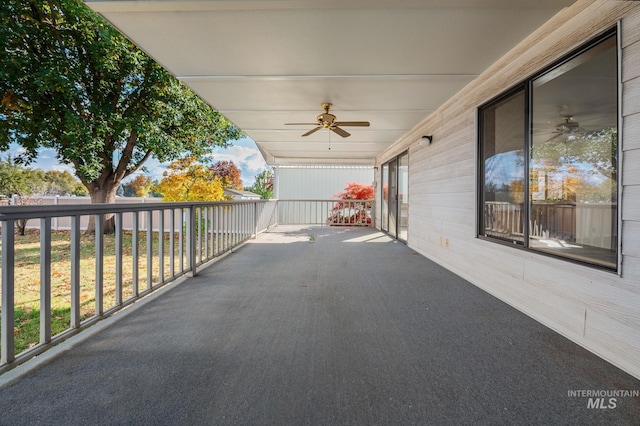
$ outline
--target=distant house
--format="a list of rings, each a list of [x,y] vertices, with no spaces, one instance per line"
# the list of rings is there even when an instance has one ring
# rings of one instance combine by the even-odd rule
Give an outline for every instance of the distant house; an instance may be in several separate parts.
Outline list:
[[[230,189],[224,189],[224,197],[229,197],[234,200],[259,200],[261,197],[257,194],[249,191]]]

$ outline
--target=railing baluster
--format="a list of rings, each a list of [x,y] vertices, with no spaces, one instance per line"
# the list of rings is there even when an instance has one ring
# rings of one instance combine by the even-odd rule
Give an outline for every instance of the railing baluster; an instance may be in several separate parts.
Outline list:
[[[218,205],[214,207],[214,219],[215,225],[214,229],[215,237],[215,253],[217,256],[220,252],[220,220],[221,214],[219,205]]]
[[[48,217],[40,219],[40,343],[45,344],[51,342],[51,228],[52,230],[51,218]]]
[[[134,298],[138,297],[139,293],[139,225],[139,212],[135,211],[137,212],[133,212],[132,221],[132,289],[132,297]]]
[[[231,231],[232,235],[231,242],[231,247],[233,248],[237,244],[238,232],[237,214],[237,210],[235,205],[230,205],[231,213]]]
[[[95,316],[102,316],[104,311],[104,303],[103,299],[104,291],[103,281],[104,271],[103,265],[104,253],[104,222],[102,214],[94,215],[95,231],[94,242],[95,240]]]
[[[169,245],[169,249],[170,255],[169,262],[170,276],[173,277],[176,275],[175,272],[175,209],[169,209],[170,215],[170,226]]]
[[[123,291],[123,250],[123,214],[119,212],[115,214],[115,264],[116,271],[115,282],[116,288],[115,301],[115,305],[119,307],[122,305]]]
[[[146,215],[147,219],[146,228],[146,245],[147,267],[147,291],[153,287],[153,210],[148,210]]]
[[[79,328],[80,324],[80,261],[81,257],[80,248],[81,239],[80,222],[81,217],[78,215],[71,216],[71,236],[70,240],[71,244],[71,251],[70,255],[71,261],[71,301],[70,326],[73,330]]]
[[[210,238],[211,252],[211,256],[212,258],[216,256],[215,243],[216,243],[215,234],[215,206],[211,206],[210,209]]]
[[[325,224],[334,201],[320,200],[272,200],[231,202],[158,204],[138,206],[124,205],[98,206],[92,205],[67,207],[55,206],[46,210],[22,207],[8,211],[2,208],[2,269],[2,327],[0,334],[2,349],[0,371],[4,371],[17,359],[22,360],[42,350],[42,346],[58,341],[51,330],[56,317],[52,313],[52,236],[53,224],[62,217],[61,224],[70,223],[70,293],[68,301],[70,311],[69,330],[75,330],[89,326],[95,319],[133,302],[140,296],[141,258],[142,231],[146,231],[146,251],[147,289],[144,294],[189,271],[195,276],[201,263],[228,252],[279,222],[290,224],[315,222]],[[15,250],[15,221],[23,218],[39,219],[40,235],[40,343],[37,349],[25,351],[27,355],[17,358],[15,352]],[[83,322],[80,270],[84,262],[81,252],[83,231],[88,218],[93,218],[95,227],[95,317]],[[115,222],[115,306],[105,306],[105,253],[104,216],[113,213]],[[130,250],[132,270],[132,297],[124,301],[125,289],[124,261]],[[158,229],[158,253],[154,260],[154,215],[156,211],[160,214]],[[164,246],[166,220],[170,221],[168,250]],[[361,208],[358,202],[344,202],[346,211]],[[131,229],[130,248],[125,241],[124,231]],[[155,264],[157,258],[159,280],[155,281]],[[168,274],[164,261],[169,251]],[[164,217],[169,208],[169,219]],[[178,266],[175,255],[180,257]],[[178,247],[174,244],[177,235]],[[343,220],[350,215],[345,214]]]
[[[185,272],[184,261],[185,254],[184,247],[184,241],[185,213],[185,209],[181,208],[180,211],[179,232],[178,230],[179,245],[178,249],[179,253],[179,269],[180,273]]]
[[[197,255],[196,259],[196,263],[200,263],[202,260],[202,252],[201,235],[201,231],[202,211],[199,207],[195,207],[195,211],[196,215],[195,217],[196,235],[196,251]]]
[[[254,225],[253,230],[253,234],[256,238],[258,234],[258,229],[260,225],[258,222],[259,214],[258,215],[258,210],[260,203],[254,201],[253,206],[253,211],[254,217],[253,221]]]
[[[192,206],[187,209],[188,213],[187,230],[187,239],[186,243],[187,247],[187,259],[188,267],[191,272],[192,277],[196,275],[196,262],[195,241],[195,237],[196,207]]]
[[[158,236],[158,265],[159,265],[158,269],[159,283],[164,283],[164,216],[165,210],[159,210],[159,220],[158,229],[159,229]]]
[[[2,257],[1,261],[2,269],[2,303],[1,320],[2,326],[0,336],[1,349],[0,358],[0,362],[4,364],[13,362],[15,358],[14,339],[15,321],[14,304],[15,278],[14,271],[15,245],[14,247],[15,238],[14,234],[15,224],[15,220],[7,220],[2,222]]]

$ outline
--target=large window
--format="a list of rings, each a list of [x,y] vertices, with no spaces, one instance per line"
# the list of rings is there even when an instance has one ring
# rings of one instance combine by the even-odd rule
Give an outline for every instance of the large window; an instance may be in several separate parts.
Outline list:
[[[479,236],[513,243],[518,246],[612,269],[617,267],[618,227],[617,193],[618,183],[618,97],[617,45],[615,33],[612,32],[595,41],[548,70],[524,82],[521,86],[480,108],[479,115],[480,165]]]

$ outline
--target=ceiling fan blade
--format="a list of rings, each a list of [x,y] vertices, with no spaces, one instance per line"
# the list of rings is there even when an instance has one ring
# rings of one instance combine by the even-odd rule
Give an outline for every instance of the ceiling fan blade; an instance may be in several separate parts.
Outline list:
[[[304,125],[309,126],[316,125],[320,124],[317,122],[313,122],[315,123],[285,123],[285,125]]]
[[[302,135],[302,137],[305,137],[310,135],[314,133],[322,128],[322,126],[319,126],[315,128]]]
[[[345,138],[351,135],[349,133],[342,129],[338,127],[332,126],[334,127],[330,127],[330,130],[336,133],[342,137]]]
[[[333,123],[337,126],[349,126],[366,127],[370,126],[370,123],[365,121],[354,121],[352,122],[339,122]]]

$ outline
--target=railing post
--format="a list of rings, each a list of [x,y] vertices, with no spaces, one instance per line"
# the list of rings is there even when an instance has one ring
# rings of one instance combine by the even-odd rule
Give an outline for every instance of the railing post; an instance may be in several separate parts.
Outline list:
[[[14,339],[15,320],[14,309],[14,260],[15,248],[14,244],[15,220],[7,220],[2,222],[2,256],[1,260],[2,270],[2,278],[1,282],[2,290],[2,310],[1,315],[2,327],[0,335],[1,350],[0,359],[0,363],[5,364],[13,362],[15,358]]]

